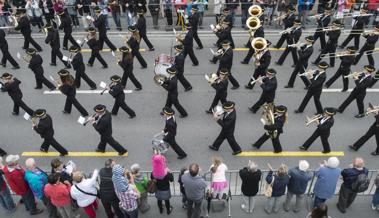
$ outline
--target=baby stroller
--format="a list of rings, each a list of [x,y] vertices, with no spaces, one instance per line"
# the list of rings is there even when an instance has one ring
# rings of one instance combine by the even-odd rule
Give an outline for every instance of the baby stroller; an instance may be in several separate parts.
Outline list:
[[[155,134],[153,139],[152,141],[152,145],[153,149],[159,150],[158,151],[162,154],[163,154],[168,151],[169,145],[167,142],[163,141],[164,132],[160,132],[160,133]]]

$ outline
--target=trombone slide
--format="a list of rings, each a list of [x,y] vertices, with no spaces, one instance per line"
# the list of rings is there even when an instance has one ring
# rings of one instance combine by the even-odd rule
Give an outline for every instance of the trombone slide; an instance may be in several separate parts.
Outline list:
[[[306,115],[307,120],[306,124],[307,128],[311,123],[318,121],[318,118],[319,120],[322,116],[323,115],[320,114],[316,115],[310,118],[307,116]]]

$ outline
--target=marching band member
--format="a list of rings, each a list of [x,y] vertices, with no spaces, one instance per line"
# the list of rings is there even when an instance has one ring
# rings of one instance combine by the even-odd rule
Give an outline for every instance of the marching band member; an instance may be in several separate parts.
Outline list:
[[[252,40],[255,38],[261,37],[264,38],[264,26],[262,25],[255,30],[250,30],[253,32],[249,32],[249,39],[247,44],[246,45],[247,48],[249,48],[249,50],[247,54],[241,63],[242,64],[248,64],[248,63],[253,55],[254,55],[255,51],[251,44]]]
[[[92,67],[96,57],[97,60],[104,66],[101,68],[108,68],[108,66],[104,59],[102,57],[100,53],[100,47],[99,42],[97,39],[96,29],[92,27],[90,27],[87,29],[88,33],[87,39],[88,39],[87,43],[89,47],[91,50],[91,55],[88,61],[87,66]]]
[[[348,105],[354,100],[356,100],[358,108],[358,114],[354,116],[357,118],[361,118],[365,116],[364,111],[364,99],[366,95],[366,89],[371,86],[372,82],[372,77],[371,73],[375,71],[374,67],[370,65],[366,65],[365,67],[364,65],[364,73],[357,75],[356,74],[353,78],[356,85],[356,86],[345,101],[339,106],[338,111],[338,112],[343,113],[343,112]]]
[[[175,117],[174,118],[175,111],[169,107],[164,107],[163,109],[163,113],[165,117],[165,126],[163,131],[164,133],[163,141],[167,142],[173,149],[176,153],[178,155],[177,159],[183,159],[187,157],[187,155],[177,143],[175,139],[175,138],[177,131],[177,125]]]
[[[194,52],[193,47],[193,34],[194,34],[192,29],[191,24],[187,23],[188,24],[185,24],[186,33],[184,39],[177,39],[183,44],[184,48],[184,56],[187,57],[187,53],[188,54],[193,64],[192,66],[198,66],[199,64],[198,60]]]
[[[184,70],[185,58],[184,49],[183,45],[176,45],[174,46],[175,52],[175,56],[174,65],[177,71],[177,77],[179,81],[183,86],[185,90],[184,91],[186,92],[191,90],[192,88],[191,84],[188,81],[184,76]]]
[[[348,78],[345,78],[345,76],[349,74],[351,70],[351,65],[353,64],[355,57],[356,48],[353,46],[349,46],[351,47],[347,47],[347,51],[346,55],[340,57],[341,61],[340,66],[334,75],[325,83],[325,87],[328,88],[334,83],[336,79],[341,76],[343,80],[343,87],[342,92],[344,92],[348,90],[348,86],[349,82]],[[334,55],[336,54],[332,54],[330,55]]]
[[[99,104],[94,107],[94,111],[97,113],[89,119],[94,122],[92,124],[95,129],[100,135],[100,141],[96,150],[96,152],[99,152],[104,153],[106,148],[106,144],[108,144],[117,151],[120,156],[124,155],[127,151],[124,147],[120,145],[120,143],[113,138],[112,133],[112,118],[110,113],[106,110],[106,106]]]
[[[66,100],[65,102],[64,109],[62,112],[66,114],[70,114],[71,113],[72,105],[80,112],[83,117],[84,117],[88,116],[88,112],[86,110],[79,102],[76,98],[76,88],[74,83],[74,79],[70,73],[66,70],[61,70],[57,73],[60,77],[61,83],[58,87],[62,94],[66,95]]]
[[[363,33],[362,36],[366,38],[366,41],[362,48],[360,50],[358,54],[355,59],[354,64],[355,65],[357,64],[364,53],[366,52],[369,63],[369,65],[375,66],[375,62],[373,56],[372,58],[372,54],[375,49],[375,45],[379,38],[379,24],[377,24],[373,29],[373,31],[368,33]]]
[[[299,58],[294,70],[292,73],[287,85],[286,84],[285,88],[293,88],[296,77],[296,76],[299,72],[300,74],[304,73],[308,66],[308,61],[313,52],[313,43],[314,41],[313,36],[307,36],[306,38],[305,36],[306,43],[300,47],[298,49],[298,54]],[[304,83],[306,88],[309,86],[309,82],[307,78],[303,76],[300,78],[302,79]]]
[[[298,43],[299,40],[302,34],[302,30],[301,21],[297,19],[294,22],[293,26],[290,28],[290,32],[286,33],[284,33],[286,36],[287,45],[284,51],[276,63],[278,65],[282,65],[290,51],[291,51],[294,65],[298,62],[297,51],[296,47],[290,46],[291,45]]]
[[[166,72],[171,76],[164,81],[161,81],[161,86],[168,91],[167,99],[166,100],[165,107],[168,107],[171,108],[173,104],[181,115],[178,117],[183,118],[188,116],[188,115],[186,111],[179,102],[178,98],[177,81],[177,70],[173,67],[169,67],[171,68],[167,68]],[[163,112],[161,112],[161,115],[163,115]]]
[[[47,33],[45,41],[46,44],[50,44],[51,48],[51,61],[50,65],[52,66],[56,66],[56,57],[58,57],[62,62],[65,66],[67,68],[71,68],[70,64],[66,61],[63,60],[63,55],[61,51],[60,50],[60,43],[59,32],[56,28],[55,30],[51,24],[46,24],[44,28]]]
[[[325,48],[326,43],[325,36],[325,31],[322,30],[325,28],[327,28],[331,21],[331,18],[333,14],[333,12],[332,8],[326,7],[324,13],[320,16],[316,16],[317,27],[313,36],[315,41],[317,41],[318,38],[320,38],[321,48]]]
[[[5,69],[6,65],[6,62],[9,61],[12,65],[13,66],[12,69],[15,70],[20,68],[19,64],[16,61],[11,55],[9,52],[7,39],[5,37],[5,31],[2,29],[0,29],[0,50],[2,51],[3,55],[2,59],[1,60],[1,64]]]
[[[264,133],[256,142],[251,145],[257,149],[259,149],[270,137],[272,142],[274,150],[274,153],[278,153],[282,152],[282,147],[280,142],[279,137],[283,132],[283,128],[284,124],[288,121],[287,107],[283,106],[284,105],[274,106],[274,122],[271,124],[264,124],[264,128],[267,132]]]
[[[135,26],[129,26],[128,29],[132,34],[130,38],[128,39],[127,43],[130,47],[131,48],[133,57],[136,57],[139,62],[141,66],[141,69],[147,68],[147,64],[146,62],[139,51],[140,47],[141,36],[140,36],[139,32]]]
[[[379,112],[375,110],[374,114],[375,118],[375,122],[371,125],[367,132],[361,137],[352,145],[349,145],[349,148],[355,151],[358,151],[374,134],[376,138],[376,142],[377,146],[375,151],[371,152],[371,155],[375,156],[379,155]]]
[[[221,49],[221,54],[216,54],[218,55],[214,56],[220,60],[219,65],[217,72],[219,73],[219,72],[222,68],[226,68],[228,71],[229,72],[228,77],[233,86],[231,89],[234,90],[234,89],[238,89],[240,85],[239,85],[238,81],[234,78],[231,72],[231,70],[233,62],[233,50],[231,47],[231,42],[227,40],[224,40],[221,44],[222,48]]]
[[[138,91],[142,89],[142,85],[140,83],[136,78],[133,72],[133,57],[132,52],[128,47],[124,46],[120,48],[119,49],[119,50],[122,54],[121,60],[118,61],[118,65],[123,69],[123,75],[121,81],[121,85],[126,88],[126,84],[128,79],[128,77],[131,81],[135,86],[135,91]]]
[[[72,21],[69,15],[64,12],[66,11],[62,10],[57,13],[61,22],[61,23],[58,28],[61,30],[63,29],[64,33],[63,44],[63,50],[68,50],[68,41],[70,41],[72,45],[77,46],[79,47],[78,43],[75,40],[72,35]]]
[[[102,11],[99,7],[95,7],[94,11],[96,15],[97,19],[95,19],[93,23],[96,28],[98,29],[99,37],[99,50],[103,50],[103,49],[104,41],[112,51],[115,51],[117,49],[112,43],[107,36],[107,25],[106,25],[108,17],[108,14],[104,14],[103,9]]]
[[[350,32],[350,33],[343,43],[339,46],[342,50],[354,37],[354,44],[355,48],[359,48],[360,37],[364,30],[365,25],[367,24],[370,18],[370,16],[367,16],[368,9],[366,7],[362,7],[360,10],[360,14],[354,17],[353,16],[354,23],[353,21],[353,26]]]
[[[72,66],[76,73],[75,76],[75,84],[76,88],[80,88],[81,84],[81,79],[82,79],[89,85],[91,90],[96,90],[97,87],[95,82],[92,81],[85,72],[85,65],[83,61],[83,56],[81,52],[80,53],[81,48],[76,46],[72,46],[69,48],[69,52],[74,55],[73,56],[71,62]]]
[[[227,101],[227,97],[228,77],[229,71],[225,68],[221,68],[219,72],[219,76],[215,81],[211,82],[210,82],[212,87],[216,90],[216,93],[214,98],[209,109],[205,111],[206,113],[211,114],[214,112],[212,110],[215,108],[219,101],[223,104]]]
[[[21,83],[21,81],[14,77],[13,76],[13,75],[8,73],[4,73],[1,77],[1,78],[3,82],[3,86],[1,88],[2,91],[6,91],[11,98],[14,104],[13,110],[12,113],[14,115],[18,115],[19,113],[19,109],[20,107],[27,113],[31,116],[32,116],[34,111],[29,107],[26,105],[22,99],[23,95],[21,90],[19,86]]]
[[[277,80],[275,76],[277,72],[273,69],[268,69],[266,70],[266,74],[265,76],[261,76],[262,79],[257,78],[257,81],[262,89],[262,93],[258,101],[250,108],[249,109],[251,112],[255,114],[263,104],[273,104],[275,98],[275,94],[277,87]]]
[[[252,82],[258,78],[258,77],[263,76],[266,74],[267,69],[269,66],[271,62],[271,54],[269,50],[269,46],[271,45],[271,42],[267,40],[266,41],[266,47],[261,50],[258,50],[254,52],[254,61],[255,69],[253,75],[250,79],[247,85],[245,85],[245,88],[248,89],[253,89],[255,83],[252,84]]]
[[[140,9],[137,13],[138,16],[137,23],[136,25],[141,37],[145,42],[148,47],[149,47],[149,51],[153,51],[155,50],[154,47],[147,37],[146,30],[146,20],[144,16],[144,12],[145,13],[143,9]]]
[[[32,126],[33,128],[44,140],[40,148],[41,153],[42,152],[48,152],[49,148],[50,145],[57,150],[60,154],[60,156],[64,156],[68,155],[68,152],[59,142],[58,143],[54,137],[54,131],[53,127],[52,118],[47,114],[45,109],[38,109],[34,112],[33,116],[36,121],[32,121]]]
[[[124,87],[121,82],[121,77],[117,76],[119,75],[115,75],[110,78],[112,82],[110,86],[109,87],[109,94],[113,96],[115,98],[115,102],[113,107],[112,110],[112,115],[117,115],[118,111],[120,107],[127,113],[128,113],[130,119],[134,118],[136,115],[134,111],[125,103],[125,98]]]
[[[309,72],[305,72],[307,77],[310,81],[310,86],[309,84],[307,92],[306,94],[298,109],[294,111],[296,112],[294,113],[302,113],[304,110],[310,99],[313,97],[315,105],[317,112],[317,114],[322,114],[323,110],[323,108],[320,101],[320,97],[322,93],[323,83],[325,82],[326,78],[326,69],[330,66],[325,62],[320,62],[318,65],[318,69],[314,71],[310,70]]]
[[[289,6],[286,11],[286,14],[284,18],[283,17],[284,30],[285,30],[292,27],[294,23],[295,18],[295,14],[296,10],[293,6]],[[280,48],[286,39],[286,35],[284,33],[280,38],[277,43],[274,47],[275,48]]]
[[[36,42],[34,40],[31,36],[31,32],[30,21],[26,14],[26,9],[22,8],[23,9],[17,9],[16,14],[18,20],[18,24],[15,28],[16,31],[20,31],[24,37],[24,42],[23,49],[28,49],[29,47],[29,43],[30,43],[34,46],[37,51],[42,51],[42,49],[40,45]]]
[[[44,74],[44,70],[42,65],[43,61],[42,57],[38,54],[36,53],[36,49],[30,48],[26,50],[26,54],[31,56],[31,58],[28,67],[32,70],[35,75],[36,85],[35,89],[42,89],[42,85],[44,84],[45,85],[51,90],[55,90],[56,88],[50,81],[46,79],[46,77],[42,74]]]
[[[327,107],[329,108],[324,108],[324,112],[323,114],[316,117],[314,122],[316,122],[317,126],[317,128],[311,136],[305,141],[303,145],[298,148],[301,150],[308,150],[309,148],[315,140],[319,137],[320,137],[323,146],[323,150],[322,153],[330,153],[331,149],[330,150],[330,145],[328,141],[328,139],[330,135],[330,130],[334,124],[334,120],[333,116],[334,116],[336,111],[335,108],[331,108]]]
[[[198,46],[197,49],[203,49],[203,46],[201,41],[198,35],[198,29],[200,17],[201,16],[199,12],[198,11],[197,5],[193,5],[191,9],[191,13],[192,13],[189,17],[189,22],[191,25],[193,33],[193,38],[196,42]]]
[[[215,114],[213,116],[216,121],[222,128],[220,133],[212,145],[208,146],[212,150],[218,151],[219,148],[224,140],[227,139],[228,142],[233,151],[232,155],[237,155],[241,153],[242,151],[240,147],[236,141],[234,135],[235,126],[236,122],[236,118],[235,103],[230,101],[226,101],[228,102],[223,103],[222,107],[224,111],[222,114],[213,113]]]
[[[219,50],[220,49],[222,48],[222,42],[227,41],[229,41],[232,46],[233,49],[234,47],[234,43],[231,34],[231,29],[230,22],[224,20],[221,24],[221,28],[220,30],[214,29],[215,33],[218,38],[217,42],[215,44]],[[212,56],[214,57],[210,60],[210,63],[216,64],[218,60],[217,56]]]
[[[331,25],[330,30],[325,31],[329,38],[324,47],[322,47],[321,53],[313,63],[313,64],[318,65],[318,64],[321,60],[322,56],[323,56],[328,53],[330,54],[330,60],[329,65],[330,67],[334,67],[335,63],[335,58],[334,54],[336,51],[338,44],[338,40],[341,34],[341,22],[337,20],[334,20]]]
[[[372,79],[372,85],[371,83],[370,88],[374,86],[379,79],[379,70],[377,70]]]

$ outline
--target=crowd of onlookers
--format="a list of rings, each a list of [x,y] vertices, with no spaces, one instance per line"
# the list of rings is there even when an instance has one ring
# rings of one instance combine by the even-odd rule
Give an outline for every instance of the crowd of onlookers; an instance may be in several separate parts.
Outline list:
[[[335,9],[335,17],[339,19],[343,18],[343,14],[347,12],[352,12],[359,13],[359,9],[366,5],[372,15],[372,22],[378,22],[378,8],[379,0],[333,0],[329,1],[323,0],[315,1],[317,0],[215,0],[211,1],[207,0],[12,0],[0,0],[0,26],[5,26],[10,25],[9,16],[13,13],[15,8],[25,8],[33,26],[38,26],[41,31],[45,22],[52,23],[56,27],[57,20],[55,14],[63,9],[70,15],[74,27],[80,27],[79,17],[82,21],[82,25],[85,29],[89,25],[85,17],[94,15],[93,10],[96,6],[101,8],[103,14],[109,15],[113,20],[117,29],[122,31],[122,26],[126,28],[135,24],[136,20],[136,12],[141,9],[149,13],[152,18],[154,28],[159,30],[158,17],[165,17],[166,21],[167,29],[172,29],[172,25],[181,25],[181,18],[191,15],[191,10],[192,6],[196,6],[200,15],[199,27],[203,27],[203,17],[206,10],[209,10],[208,14],[216,16],[216,20],[221,15],[224,8],[230,8],[234,26],[241,26],[235,20],[236,15],[241,16],[241,25],[246,28],[245,25],[246,19],[250,16],[248,12],[249,7],[254,4],[260,5],[264,10],[265,24],[272,25],[275,17],[285,14],[287,7],[291,5],[296,7],[298,16],[304,26],[313,21],[308,17],[311,11],[318,14],[323,13],[325,8],[329,6]],[[175,24],[173,22],[173,16],[175,13],[177,18]],[[125,21],[120,21],[122,16]],[[275,24],[280,24],[280,19]]]
[[[174,209],[170,201],[172,188],[171,183],[175,182],[173,172],[166,166],[166,157],[154,150],[151,160],[151,173],[142,173],[139,164],[133,164],[128,168],[117,163],[111,159],[106,161],[104,167],[99,170],[95,169],[91,174],[86,175],[70,160],[66,165],[59,159],[52,159],[51,164],[51,171],[47,172],[41,169],[33,158],[26,159],[24,166],[20,164],[19,155],[8,155],[5,159],[5,164],[0,163],[0,203],[4,209],[10,213],[14,212],[16,207],[10,191],[19,196],[27,211],[32,215],[40,214],[44,211],[36,204],[36,200],[42,201],[46,208],[48,217],[54,218],[58,217],[67,218],[79,217],[79,207],[91,218],[96,217],[96,210],[99,206],[100,199],[108,218],[117,217],[137,218],[140,213],[144,213],[150,209],[152,202],[147,201],[149,193],[155,195],[159,212],[170,214]],[[241,208],[248,213],[252,213],[255,207],[255,197],[260,191],[268,198],[264,208],[266,213],[276,213],[280,210],[298,212],[305,208],[305,198],[311,199],[309,193],[313,196],[312,209],[308,217],[314,218],[327,217],[327,200],[333,197],[336,191],[338,180],[342,177],[343,182],[340,186],[338,198],[337,208],[342,214],[349,208],[358,194],[367,191],[370,185],[369,170],[365,167],[363,158],[355,158],[349,167],[342,170],[339,166],[339,160],[336,156],[330,158],[312,172],[309,163],[305,160],[300,160],[298,165],[289,169],[285,164],[281,164],[276,172],[268,163],[269,172],[264,176],[257,164],[251,161],[239,171],[239,176],[242,182],[241,189],[243,202]],[[181,169],[178,180],[182,197],[183,208],[187,210],[187,217],[192,218],[197,218],[201,216],[204,202],[212,203],[228,200],[228,189],[230,185],[227,176],[228,167],[219,156],[214,156],[209,171],[211,175],[211,182],[209,186],[198,164],[194,163],[187,168]],[[372,200],[372,210],[379,210],[379,173],[375,179],[376,190]],[[314,178],[312,191],[308,192],[311,179]],[[264,180],[265,186],[260,190],[261,179]],[[294,204],[291,203],[292,198],[296,198]]]

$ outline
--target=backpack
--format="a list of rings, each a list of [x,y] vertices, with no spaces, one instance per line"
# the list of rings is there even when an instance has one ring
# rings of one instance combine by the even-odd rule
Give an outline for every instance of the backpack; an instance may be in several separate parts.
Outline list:
[[[154,179],[150,180],[147,182],[147,192],[151,194],[155,193],[157,190],[157,183],[156,185],[157,181]]]
[[[356,180],[352,183],[351,188],[351,190],[358,193],[366,191],[369,188],[370,180],[366,174],[366,173],[363,172],[358,175]]]

